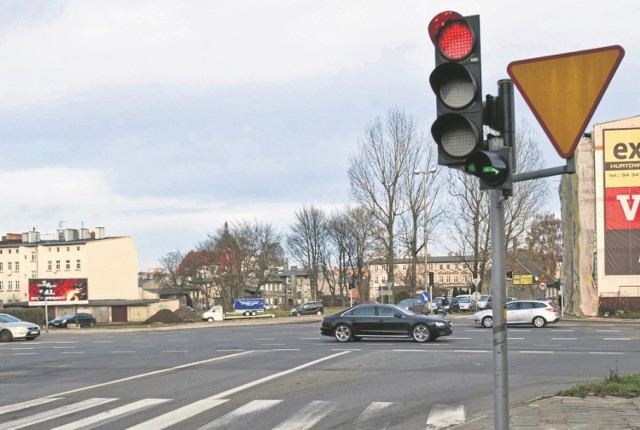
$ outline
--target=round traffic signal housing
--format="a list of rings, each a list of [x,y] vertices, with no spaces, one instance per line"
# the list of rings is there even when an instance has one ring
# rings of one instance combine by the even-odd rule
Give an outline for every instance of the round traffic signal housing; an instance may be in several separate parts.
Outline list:
[[[457,63],[452,62],[444,63],[433,71],[429,78],[432,89],[442,103],[448,108],[457,110],[466,108],[477,99],[478,84],[472,74],[463,66]]]
[[[467,57],[473,52],[476,39],[476,37],[472,28],[463,16],[456,12],[451,11],[447,11],[439,14],[433,18],[429,25],[428,29],[431,40],[443,56],[449,60],[458,61]]]
[[[481,132],[472,121],[461,115],[453,114],[446,114],[438,117],[432,126],[431,131],[435,141],[445,153],[451,157],[462,159],[471,153],[476,150],[482,139]]]

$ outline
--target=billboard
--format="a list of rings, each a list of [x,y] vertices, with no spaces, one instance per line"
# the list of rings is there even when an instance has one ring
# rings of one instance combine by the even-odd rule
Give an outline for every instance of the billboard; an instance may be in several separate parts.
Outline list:
[[[29,306],[42,306],[46,300],[47,305],[61,305],[88,304],[88,283],[86,278],[70,278],[66,279],[29,279]]]
[[[605,129],[603,143],[604,163],[603,168],[604,182],[604,219],[605,275],[640,275],[640,128],[629,128],[627,129]]]

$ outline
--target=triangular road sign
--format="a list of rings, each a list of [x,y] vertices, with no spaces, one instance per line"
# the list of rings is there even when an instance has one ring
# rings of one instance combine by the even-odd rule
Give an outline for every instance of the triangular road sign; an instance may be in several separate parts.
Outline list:
[[[512,62],[508,67],[508,73],[538,120],[560,156],[566,159],[572,155],[585,129],[622,59],[624,55],[624,48],[616,45],[607,47]]]

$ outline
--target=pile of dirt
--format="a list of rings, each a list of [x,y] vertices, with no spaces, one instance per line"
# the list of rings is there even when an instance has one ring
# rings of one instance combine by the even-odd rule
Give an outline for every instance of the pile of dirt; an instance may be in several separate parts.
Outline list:
[[[182,318],[171,311],[167,309],[163,309],[158,312],[144,322],[148,324],[153,323],[179,323],[184,322]]]
[[[174,314],[180,318],[185,321],[196,321],[200,320],[201,316],[197,313],[195,312],[191,309],[186,307],[183,307],[173,312],[175,313]]]

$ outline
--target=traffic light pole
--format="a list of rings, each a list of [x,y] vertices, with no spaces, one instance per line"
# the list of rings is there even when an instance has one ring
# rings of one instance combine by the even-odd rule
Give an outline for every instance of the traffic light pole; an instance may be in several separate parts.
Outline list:
[[[509,428],[508,349],[507,344],[506,305],[506,284],[505,277],[501,275],[506,273],[505,211],[503,203],[510,193],[499,189],[491,189],[490,194],[490,211],[492,250],[492,270],[493,320],[494,390],[494,428],[498,430],[505,430]],[[499,88],[501,134],[504,146],[511,148],[511,166],[515,171],[515,120],[513,82],[509,80],[500,80],[498,84]]]

